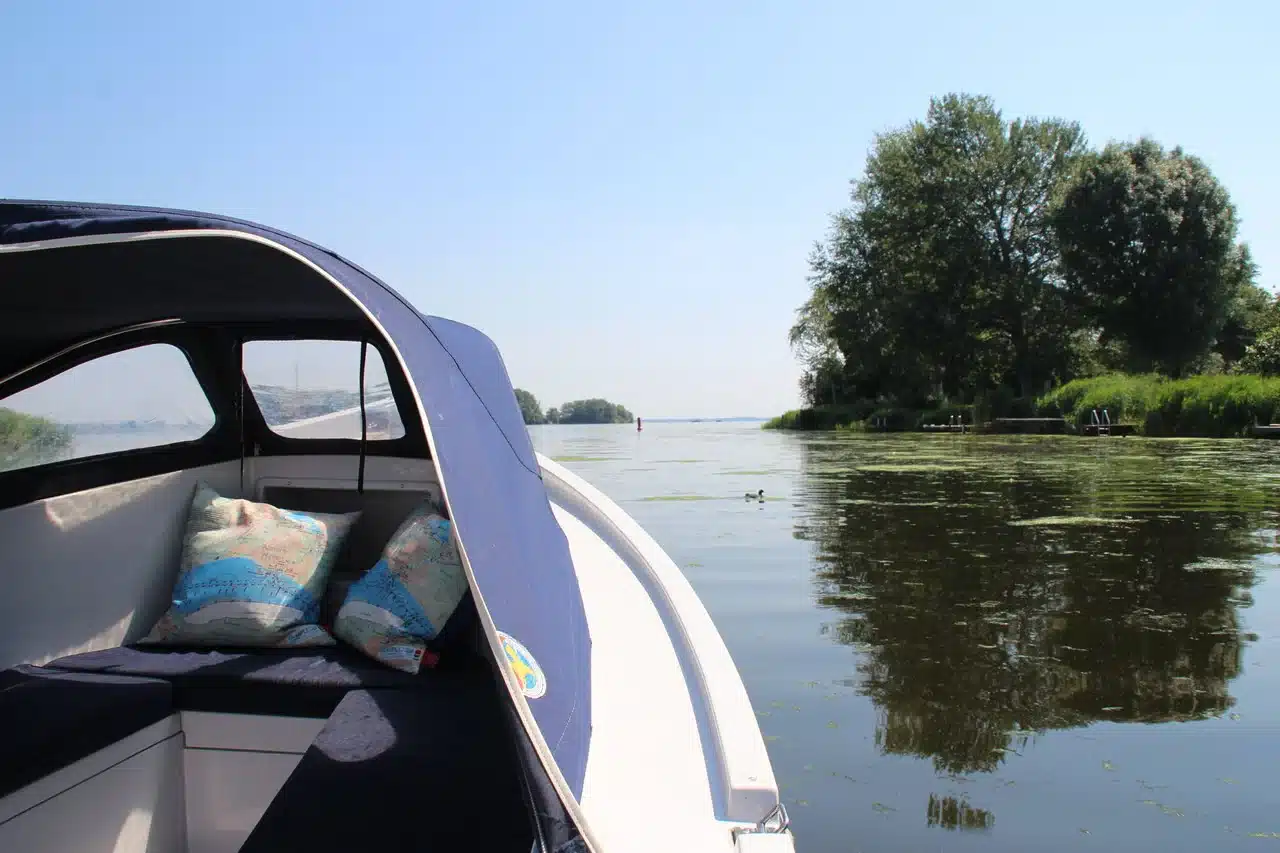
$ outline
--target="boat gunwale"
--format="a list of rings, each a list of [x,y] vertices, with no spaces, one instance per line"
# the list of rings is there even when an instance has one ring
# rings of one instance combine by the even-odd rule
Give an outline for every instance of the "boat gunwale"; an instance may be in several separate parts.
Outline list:
[[[722,637],[694,588],[659,543],[633,518],[606,495],[568,469],[539,453],[537,457],[548,485],[548,496],[586,524],[633,570],[661,616],[679,660],[702,733],[711,737],[702,745],[718,819],[753,827],[781,802],[776,779],[759,724],[741,676]]]

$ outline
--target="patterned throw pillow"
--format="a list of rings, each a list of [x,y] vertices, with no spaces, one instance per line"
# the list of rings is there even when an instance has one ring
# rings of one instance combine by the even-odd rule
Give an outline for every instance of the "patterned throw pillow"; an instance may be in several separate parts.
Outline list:
[[[469,588],[453,535],[452,524],[427,503],[409,515],[386,545],[381,558],[364,576],[351,585],[335,621],[334,633],[371,657],[391,667],[417,674],[429,642],[437,636]]]
[[[335,640],[319,625],[321,603],[327,579],[342,542],[360,513],[330,514],[295,512],[248,500],[222,497],[204,482],[197,485],[188,520],[179,577],[174,588],[171,607],[140,643],[269,647],[334,646]]]

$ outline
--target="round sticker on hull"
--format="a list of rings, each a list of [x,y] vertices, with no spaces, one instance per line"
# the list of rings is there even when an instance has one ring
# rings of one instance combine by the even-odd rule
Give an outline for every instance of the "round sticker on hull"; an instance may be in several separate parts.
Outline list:
[[[504,632],[497,631],[506,659],[519,680],[522,692],[527,698],[535,699],[544,695],[546,691],[546,680],[543,672],[530,652],[518,641]]]

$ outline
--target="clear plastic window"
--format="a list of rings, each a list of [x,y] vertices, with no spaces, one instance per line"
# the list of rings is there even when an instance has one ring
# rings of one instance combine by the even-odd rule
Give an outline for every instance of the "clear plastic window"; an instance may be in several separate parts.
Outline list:
[[[298,340],[247,341],[243,348],[242,373],[269,427],[280,436],[303,439],[359,439],[361,435],[360,399],[360,343],[352,341]],[[365,385],[367,436],[370,441],[396,439],[405,435],[404,426],[389,387],[385,366],[377,348],[370,344],[367,350]]]
[[[20,469],[61,461],[198,440],[213,429],[215,414],[184,353],[170,344],[151,344],[106,355],[77,365],[42,382],[0,400],[0,470]]]

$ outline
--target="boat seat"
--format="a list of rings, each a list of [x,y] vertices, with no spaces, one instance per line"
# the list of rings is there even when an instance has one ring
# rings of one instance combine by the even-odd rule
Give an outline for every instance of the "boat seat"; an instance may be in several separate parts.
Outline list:
[[[88,673],[106,673],[160,679],[172,685],[174,706],[178,709],[247,714],[327,718],[350,690],[364,688],[416,688],[431,685],[435,673],[427,669],[414,676],[388,667],[342,645],[330,647],[297,649],[205,649],[127,646],[79,654],[54,660],[45,665],[50,669]]]
[[[0,729],[6,734],[0,741],[0,798],[168,717],[174,712],[172,686],[163,680],[96,673],[63,672],[30,665],[23,665],[0,672]]]
[[[340,642],[332,647],[286,649],[179,647],[144,645],[124,646],[63,657],[44,664],[48,668],[65,671],[105,673],[163,679],[173,685],[175,706],[180,710],[327,718],[349,690],[365,688],[410,688],[431,687],[440,671],[483,669],[484,663],[476,651],[484,646],[472,595],[469,590],[430,647],[439,662],[413,675],[393,669]]]
[[[486,851],[528,853],[534,840],[523,793],[522,772],[510,740],[510,730],[490,672],[439,672],[448,701],[439,701],[437,693],[378,689],[351,691],[340,703],[241,848],[239,853],[276,853],[305,850],[311,853],[347,853],[354,850]]]

